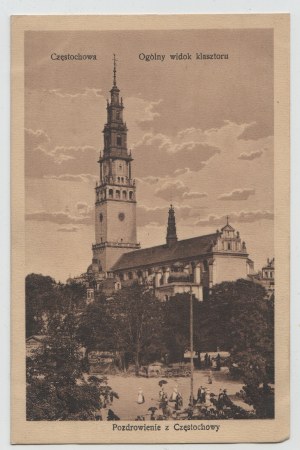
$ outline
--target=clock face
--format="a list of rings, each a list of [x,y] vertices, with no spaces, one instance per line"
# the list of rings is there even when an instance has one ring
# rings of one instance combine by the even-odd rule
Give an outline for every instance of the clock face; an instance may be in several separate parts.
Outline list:
[[[118,216],[119,220],[122,221],[125,219],[125,214],[122,212],[120,212]]]

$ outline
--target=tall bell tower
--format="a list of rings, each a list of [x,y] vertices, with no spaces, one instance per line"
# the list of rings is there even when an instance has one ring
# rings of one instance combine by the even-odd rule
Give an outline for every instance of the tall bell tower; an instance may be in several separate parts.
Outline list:
[[[127,148],[127,126],[123,119],[123,102],[116,80],[116,58],[114,54],[113,63],[113,85],[110,91],[110,101],[107,99],[107,122],[104,126],[103,133],[104,140],[103,155],[100,153],[99,163],[100,167],[100,183],[96,183],[95,220],[95,237],[96,243],[92,246],[93,252],[93,271],[107,274],[113,265],[119,258],[124,253],[140,248],[137,242],[136,227],[136,190],[135,181],[132,177],[132,164],[133,158]]]

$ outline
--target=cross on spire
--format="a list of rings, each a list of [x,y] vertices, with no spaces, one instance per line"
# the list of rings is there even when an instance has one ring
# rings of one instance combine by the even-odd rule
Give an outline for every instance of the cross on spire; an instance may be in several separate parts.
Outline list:
[[[226,217],[227,221],[227,225],[229,225],[229,216],[227,215]]]
[[[117,55],[113,54],[113,60],[114,64],[113,71],[113,85],[116,86],[116,63],[117,61],[116,56]]]

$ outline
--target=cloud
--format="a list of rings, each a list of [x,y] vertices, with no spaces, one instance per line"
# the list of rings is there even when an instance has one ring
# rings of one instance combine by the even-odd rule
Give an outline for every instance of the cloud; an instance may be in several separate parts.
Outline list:
[[[207,197],[207,193],[191,192],[189,187],[181,180],[173,180],[164,182],[160,187],[155,190],[155,195],[168,201],[188,199],[202,198]]]
[[[194,191],[189,191],[191,192],[185,192],[183,195],[183,199],[197,199],[204,198],[208,197],[208,194],[204,192],[203,193]]]
[[[37,147],[41,144],[50,142],[50,138],[47,133],[43,130],[39,129],[35,130],[33,130],[29,128],[25,128],[25,139],[30,140],[29,144],[27,141],[27,145],[29,145],[33,147]]]
[[[270,211],[266,210],[258,210],[256,211],[242,211],[238,213],[234,212],[229,214],[229,219],[230,223],[251,223],[256,222],[262,220],[274,220],[274,213]],[[207,218],[202,219],[195,223],[195,225],[206,226],[217,226],[226,224],[227,217],[226,215],[220,216],[216,216],[212,215]]]
[[[46,177],[55,178],[61,176],[58,180],[65,181],[86,181],[96,174],[97,169],[98,151],[95,147],[87,145],[81,146],[59,146],[51,147],[51,140],[47,133],[42,130],[37,130],[25,129],[25,174],[29,177],[42,178]],[[71,178],[72,175],[79,175],[77,180]]]
[[[157,101],[152,101],[148,102],[144,100],[135,98],[131,98],[133,99],[126,99],[130,106],[130,100],[133,100],[141,102],[142,101],[145,103],[144,108],[143,114],[142,118],[138,119],[137,119],[136,123],[143,129],[148,127],[154,119],[160,116],[160,112],[159,114],[155,109],[162,101],[162,98]]]
[[[274,132],[273,128],[273,124],[274,123],[263,120],[259,123],[255,122],[250,123],[238,137],[238,139],[245,140],[258,140],[265,137],[272,136]]]
[[[91,88],[85,88],[81,90],[75,90],[72,92],[68,92],[61,90],[63,89],[57,88],[59,89],[53,89],[48,91],[49,93],[62,98],[71,98],[84,97],[90,94],[94,95],[95,96],[102,96],[102,91],[101,89]]]
[[[254,195],[255,193],[255,189],[251,188],[252,189],[238,189],[234,190],[231,192],[222,194],[217,198],[220,200],[226,201],[229,200],[235,201],[246,200],[248,199],[250,195]]]
[[[142,227],[151,224],[167,225],[168,215],[169,206],[157,207],[149,207],[142,205],[137,205],[137,226]],[[206,207],[200,207],[194,208],[189,205],[185,205],[181,206],[179,205],[175,207],[175,216],[177,222],[182,221],[187,221],[188,219],[200,217],[203,209],[206,209]]]
[[[246,152],[241,153],[238,157],[238,159],[245,160],[253,160],[262,156],[263,152],[262,150],[257,150],[259,151],[253,151],[249,153],[244,153]]]
[[[151,176],[147,176],[145,177],[139,178],[135,178],[136,181],[142,183],[144,183],[152,185],[157,183],[163,178],[159,177]]]
[[[74,233],[72,232],[77,232],[79,228],[75,226],[71,227],[61,227],[56,230],[56,231],[61,232],[69,232]]]
[[[82,182],[86,183],[90,182],[94,182],[98,180],[99,177],[95,175],[89,174],[80,174],[76,175],[70,174],[63,174],[59,175],[44,175],[44,177],[42,178],[49,179],[54,179],[60,181]]]
[[[191,174],[192,171],[188,168],[187,167],[185,168],[177,169],[172,173],[166,176],[160,177],[162,176],[158,176],[150,175],[149,176],[134,178],[138,182],[143,183],[151,185],[157,184],[161,182],[162,183],[169,181],[173,178],[177,178],[181,175]]]
[[[135,168],[136,172],[140,178],[145,177],[150,175],[159,177],[172,175],[178,170],[177,176],[184,173],[188,170],[196,172],[204,168],[209,160],[215,155],[221,152],[220,148],[204,143],[198,142],[190,142],[176,143],[169,137],[163,134],[158,134],[146,133],[140,141],[134,146]]]
[[[191,172],[191,170],[187,167],[184,168],[176,169],[172,175],[170,176],[174,175],[172,176],[178,176],[187,174]]]
[[[92,213],[93,209],[91,208],[86,214],[78,216],[71,215],[69,212],[65,211],[51,212],[47,212],[43,210],[39,211],[32,212],[25,215],[25,219],[27,220],[45,222],[50,222],[55,223],[60,225],[71,224],[75,224],[94,225],[94,214]]]
[[[77,202],[75,206],[76,210],[80,216],[88,216],[94,211],[94,207],[93,207],[89,205],[85,202]]]
[[[188,190],[187,186],[180,180],[175,180],[177,181],[170,181],[166,182],[161,186],[155,190],[155,195],[168,201],[170,201],[173,199],[178,199],[182,198],[183,194],[187,192]]]

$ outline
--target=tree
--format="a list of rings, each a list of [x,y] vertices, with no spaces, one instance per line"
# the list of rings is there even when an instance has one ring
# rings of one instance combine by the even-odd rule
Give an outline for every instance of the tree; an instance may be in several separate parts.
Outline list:
[[[160,357],[163,350],[161,337],[162,335],[163,324],[162,305],[154,296],[153,291],[146,289],[144,286],[134,285],[116,292],[109,301],[108,311],[112,319],[111,326],[111,335],[113,338],[114,348],[122,352],[127,352],[130,358],[134,361],[136,373],[138,375],[141,362],[146,363]]]
[[[26,319],[26,338],[36,334],[43,334],[47,333],[47,324],[50,317],[57,313],[66,313],[72,311],[77,311],[84,308],[85,302],[86,291],[84,286],[74,282],[69,284],[56,283],[54,279],[50,277],[32,273],[26,277],[25,282]]]
[[[57,286],[54,279],[49,276],[44,276],[40,274],[33,274],[33,273],[26,276],[25,283],[25,293],[26,315],[26,337],[41,333],[44,331],[45,322],[48,312],[56,309],[58,305],[58,293]]]
[[[164,305],[164,314],[165,318],[164,321],[165,325],[163,331],[163,337],[169,357],[170,361],[182,361],[185,350],[190,348],[190,295],[185,293],[186,294],[178,294],[166,301]],[[197,324],[198,312],[200,304],[194,297],[193,300],[193,310],[194,348],[199,348],[199,328]]]
[[[266,292],[262,286],[247,280],[238,280],[234,282],[222,283],[214,288],[210,299],[207,303],[210,309],[215,309],[215,325],[218,333],[224,333],[227,348],[230,352],[230,372],[233,377],[244,380],[245,385],[241,394],[246,402],[254,406],[258,418],[274,417],[274,392],[268,384],[274,382],[274,304],[273,300],[266,300]]]
[[[78,328],[76,333],[76,337],[81,344],[86,348],[86,359],[88,356],[89,352],[94,350],[109,351],[115,350],[115,343],[111,332],[113,319],[109,310],[109,301],[102,295],[96,297],[94,302],[86,306],[79,319],[78,324]]]
[[[92,379],[86,379],[84,372],[83,360],[80,346],[76,339],[77,318],[74,314],[70,313],[65,315],[54,314],[49,322],[47,339],[43,348],[36,351],[35,355],[27,360],[27,420],[95,420],[97,411],[101,408],[100,395],[109,393],[112,389],[107,385],[107,381],[104,377],[96,382]]]

